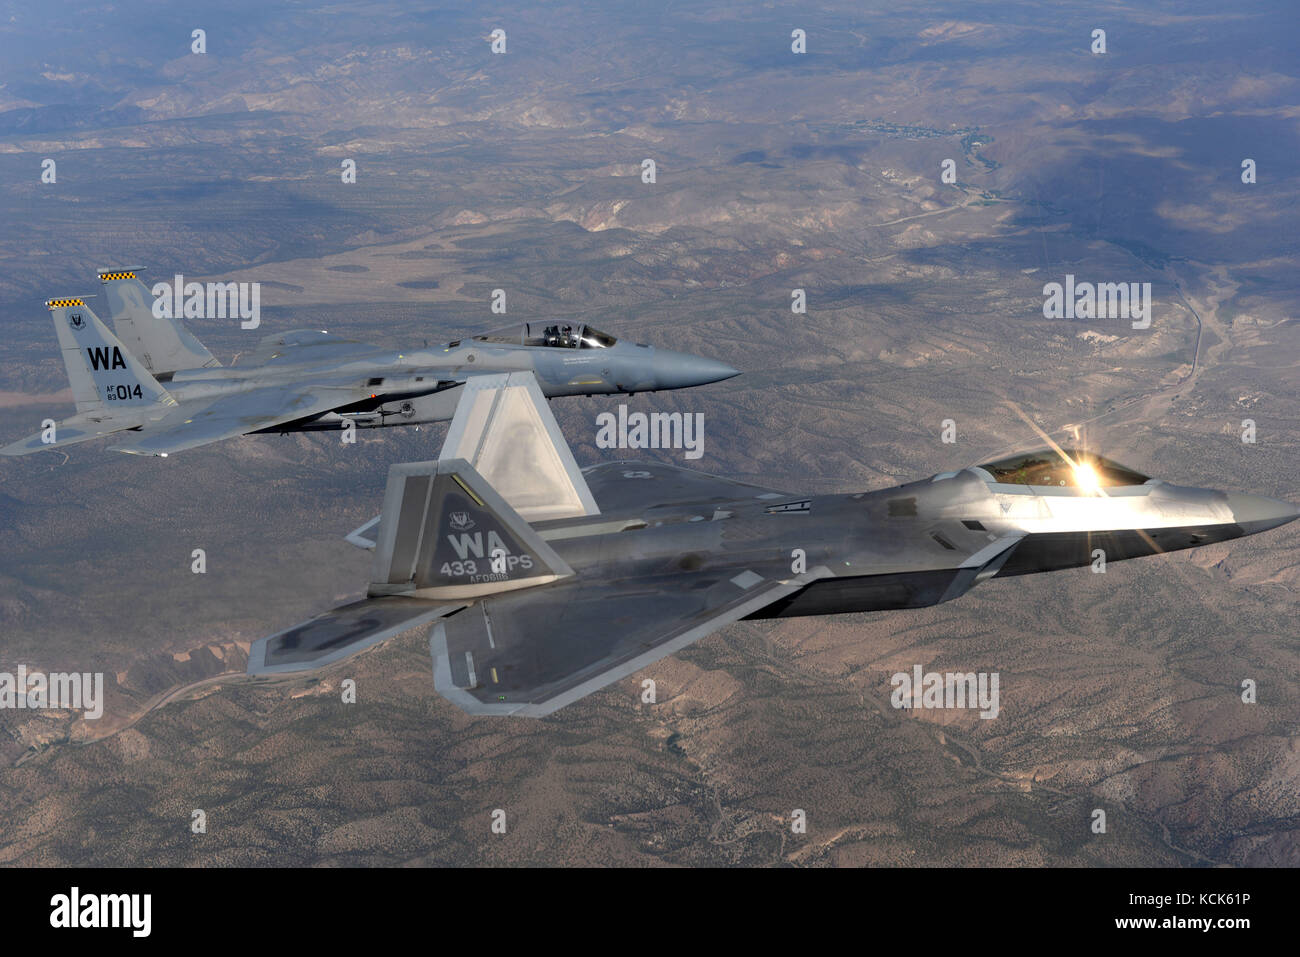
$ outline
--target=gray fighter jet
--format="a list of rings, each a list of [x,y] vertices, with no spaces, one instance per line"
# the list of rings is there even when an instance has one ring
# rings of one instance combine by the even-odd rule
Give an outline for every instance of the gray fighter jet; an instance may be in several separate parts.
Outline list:
[[[1232,539],[1278,527],[1300,515],[1291,504],[1253,495],[1180,486],[1154,479],[1089,452],[1052,448],[939,475],[895,488],[848,495],[798,496],[662,464],[608,463],[579,471],[532,377],[528,373],[476,379],[466,386],[439,460],[392,466],[381,515],[348,537],[375,552],[369,596],[253,644],[248,667],[253,675],[297,671],[328,665],[399,632],[430,622],[434,688],[472,714],[542,716],[560,708],[737,620],[923,607],[955,599],[987,579],[1118,561]]]
[[[121,432],[113,451],[162,456],[244,434],[413,425],[450,420],[465,382],[478,375],[525,370],[534,374],[546,397],[640,392],[693,387],[739,374],[723,362],[619,340],[586,325],[552,321],[523,323],[431,349],[396,352],[310,329],[266,337],[240,365],[224,368],[179,320],[154,317],[150,292],[132,271],[99,271],[117,336],[110,332],[81,298],[48,299],[76,405],[77,415],[0,450],[5,455],[23,455]]]

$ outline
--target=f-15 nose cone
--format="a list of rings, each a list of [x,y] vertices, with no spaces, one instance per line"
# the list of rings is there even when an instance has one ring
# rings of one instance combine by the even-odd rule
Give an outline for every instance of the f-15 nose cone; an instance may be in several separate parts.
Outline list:
[[[659,389],[669,389],[686,388],[721,381],[740,374],[738,370],[722,362],[693,355],[665,350],[655,349],[656,381]]]
[[[1300,517],[1300,509],[1290,503],[1261,496],[1229,492],[1227,496],[1229,506],[1233,513],[1234,521],[1244,529],[1247,535],[1263,531],[1285,524]]]

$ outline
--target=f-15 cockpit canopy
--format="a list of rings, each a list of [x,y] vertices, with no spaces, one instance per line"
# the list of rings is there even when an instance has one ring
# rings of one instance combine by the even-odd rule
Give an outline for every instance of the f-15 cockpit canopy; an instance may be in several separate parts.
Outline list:
[[[581,349],[607,348],[612,346],[618,341],[614,337],[585,324],[559,321],[524,322],[473,336],[474,341],[499,344]]]
[[[1055,449],[1043,449],[1026,453],[1021,453],[978,467],[999,483],[1020,485],[1094,488],[1139,486],[1149,481],[1149,477],[1091,452],[1064,447],[1059,452]]]

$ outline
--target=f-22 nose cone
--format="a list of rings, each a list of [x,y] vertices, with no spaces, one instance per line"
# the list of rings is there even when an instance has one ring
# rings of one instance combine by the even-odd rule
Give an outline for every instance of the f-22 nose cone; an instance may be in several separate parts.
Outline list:
[[[1247,535],[1281,526],[1300,517],[1300,509],[1287,502],[1256,495],[1229,492],[1227,496],[1229,506],[1234,516],[1234,521],[1244,529]]]
[[[722,362],[689,354],[660,349],[655,349],[655,380],[659,389],[670,389],[687,388],[725,380],[740,374],[738,370]]]

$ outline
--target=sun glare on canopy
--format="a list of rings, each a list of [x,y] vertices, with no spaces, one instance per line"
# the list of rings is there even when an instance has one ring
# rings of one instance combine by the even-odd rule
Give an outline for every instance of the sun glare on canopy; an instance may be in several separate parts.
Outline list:
[[[1110,487],[1135,486],[1144,484],[1150,477],[1089,452],[1064,447],[1060,452],[1050,449],[1018,454],[980,466],[999,483],[1006,484],[1041,486],[1074,487],[1093,490]]]

